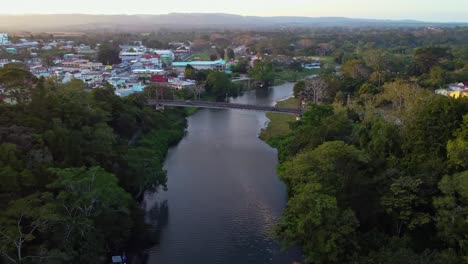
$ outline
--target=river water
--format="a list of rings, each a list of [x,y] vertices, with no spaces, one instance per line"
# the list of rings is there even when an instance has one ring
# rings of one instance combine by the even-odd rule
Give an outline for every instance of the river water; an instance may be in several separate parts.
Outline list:
[[[203,109],[188,118],[188,125],[186,137],[175,147],[169,150],[165,165],[168,175],[168,191],[146,194],[144,203],[149,223],[158,227],[159,243],[148,251],[147,264],[198,264],[289,263],[300,260],[300,253],[296,250],[281,253],[279,244],[272,238],[273,229],[285,207],[286,201],[285,187],[276,174],[277,151],[258,138],[258,134],[268,121],[264,113],[239,110],[217,110]],[[289,83],[260,91],[251,91],[230,101],[236,103],[272,105],[291,96],[293,84]]]

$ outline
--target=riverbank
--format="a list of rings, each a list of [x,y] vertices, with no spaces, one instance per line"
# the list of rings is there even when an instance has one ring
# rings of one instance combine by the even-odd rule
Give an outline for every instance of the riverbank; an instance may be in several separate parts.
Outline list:
[[[150,126],[154,127],[145,133],[141,133],[129,146],[128,153],[126,157],[129,166],[136,172],[133,179],[136,182],[143,182],[144,184],[138,186],[138,192],[134,194],[135,199],[140,204],[138,208],[134,208],[132,214],[135,225],[133,226],[132,236],[127,242],[126,250],[131,260],[135,258],[139,259],[142,248],[150,248],[156,243],[154,229],[151,224],[147,223],[144,209],[141,203],[144,193],[148,191],[152,191],[160,187],[166,188],[167,184],[167,174],[164,168],[164,162],[170,148],[178,144],[184,136],[187,126],[187,122],[186,118],[196,112],[198,108],[189,108],[185,109],[173,109],[162,112],[157,112],[153,113],[153,120],[146,121],[160,120]],[[156,118],[156,116],[164,116],[164,118]],[[145,176],[145,180],[140,178]],[[138,261],[133,263],[139,263]]]
[[[260,132],[260,138],[264,141],[268,143],[275,138],[287,135],[291,131],[290,126],[291,123],[296,121],[296,117],[292,115],[287,114],[271,113],[267,113],[266,117],[270,120],[265,128]],[[293,97],[287,99],[282,101],[278,101],[276,104],[277,107],[292,108],[297,108],[298,104],[298,100]]]
[[[313,69],[298,71],[280,69],[276,69],[275,76],[274,85],[280,85],[289,82],[295,82],[306,78],[312,76],[319,74],[320,70],[321,69]]]

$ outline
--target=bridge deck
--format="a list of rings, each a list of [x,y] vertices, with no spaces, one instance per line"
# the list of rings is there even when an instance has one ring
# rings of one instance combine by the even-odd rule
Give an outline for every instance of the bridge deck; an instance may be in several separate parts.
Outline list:
[[[186,101],[164,100],[157,100],[151,99],[147,101],[147,105],[152,106],[163,105],[163,106],[186,107],[197,107],[201,108],[222,109],[232,109],[249,110],[266,112],[281,113],[299,115],[303,115],[303,109],[282,108],[270,106],[255,105],[218,102],[196,101]]]

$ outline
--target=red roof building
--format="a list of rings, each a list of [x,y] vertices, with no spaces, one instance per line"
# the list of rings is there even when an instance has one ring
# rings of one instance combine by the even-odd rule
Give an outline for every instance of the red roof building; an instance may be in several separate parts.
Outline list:
[[[151,78],[151,82],[156,83],[164,83],[168,82],[167,78],[165,76],[161,75],[153,75]]]

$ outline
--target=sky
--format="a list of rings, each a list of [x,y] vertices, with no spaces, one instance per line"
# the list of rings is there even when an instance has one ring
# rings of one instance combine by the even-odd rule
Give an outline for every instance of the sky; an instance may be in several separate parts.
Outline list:
[[[468,0],[286,0],[237,0],[233,1],[219,0],[179,0],[175,1],[151,0],[77,0],[73,1],[59,0],[1,0],[0,14],[55,14],[59,13],[110,14],[164,14],[176,12],[181,13],[223,13],[259,16],[304,16],[319,17],[334,16],[360,18],[393,19],[409,19],[440,22],[468,22]]]

